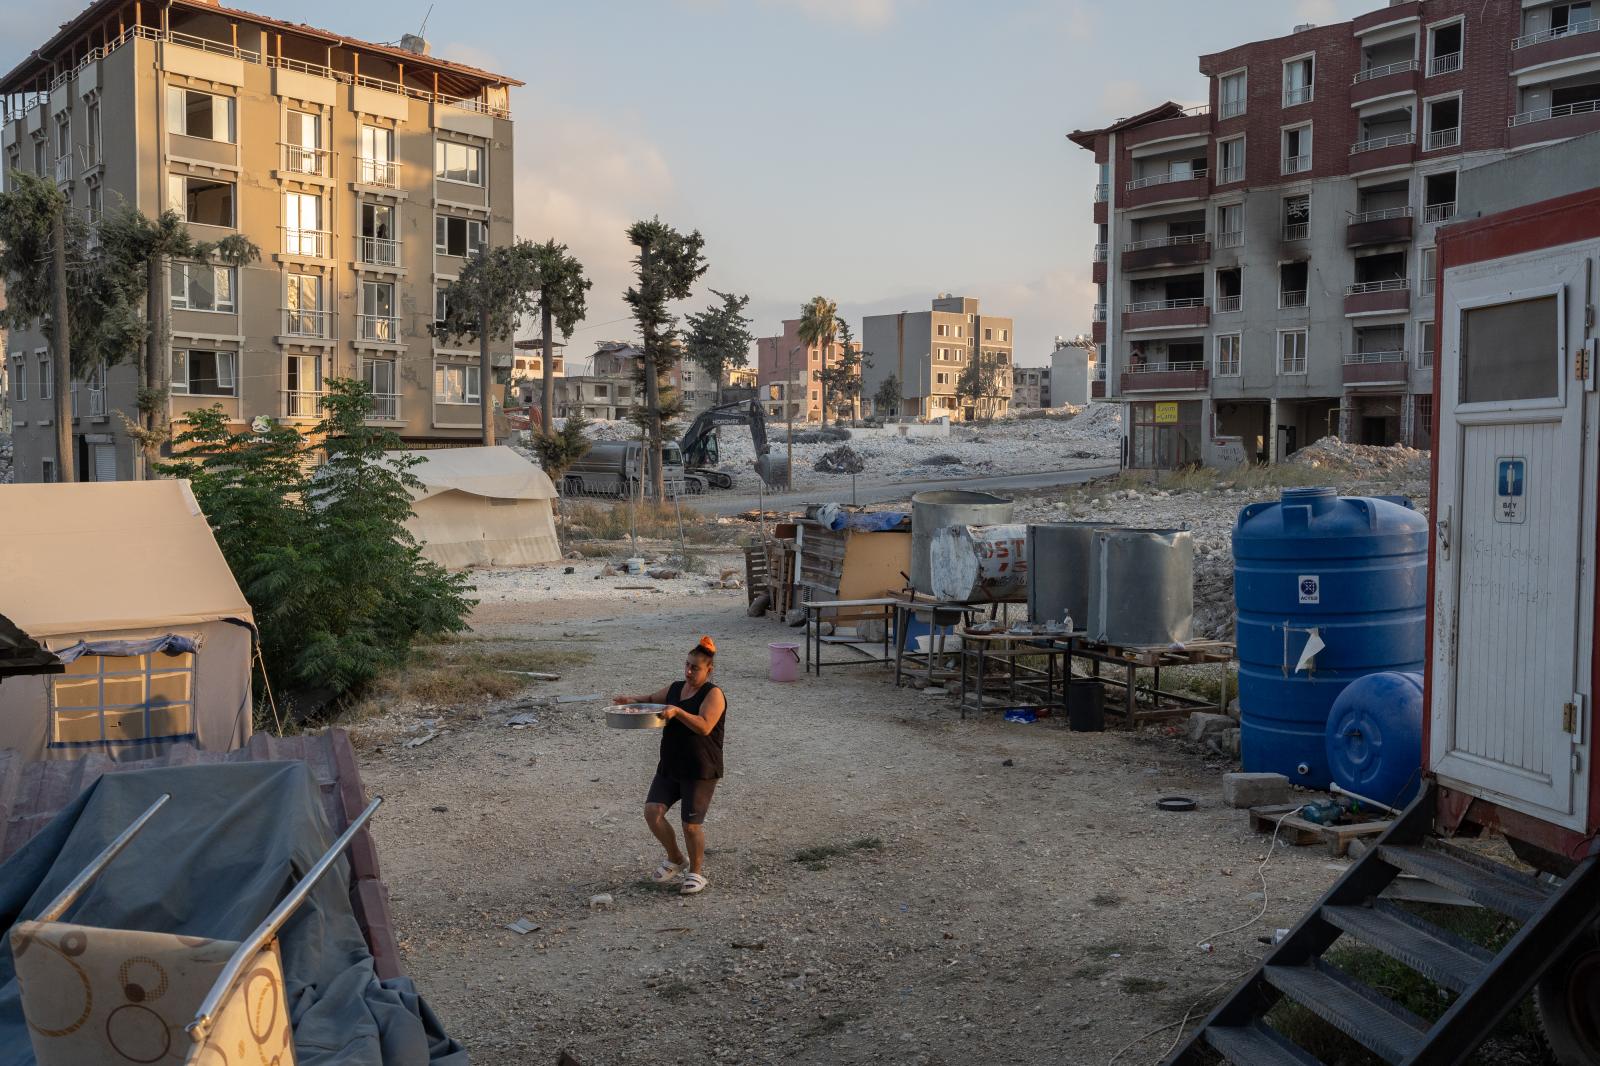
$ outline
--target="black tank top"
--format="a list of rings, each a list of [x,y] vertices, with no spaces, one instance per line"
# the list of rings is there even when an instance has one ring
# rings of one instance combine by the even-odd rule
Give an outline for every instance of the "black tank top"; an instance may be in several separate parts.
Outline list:
[[[683,780],[720,779],[723,775],[723,745],[727,713],[726,709],[708,736],[701,736],[675,718],[668,721],[663,731],[657,773],[664,777]],[[709,681],[687,699],[681,697],[685,682],[679,681],[669,687],[667,702],[698,716],[707,693],[721,690]]]

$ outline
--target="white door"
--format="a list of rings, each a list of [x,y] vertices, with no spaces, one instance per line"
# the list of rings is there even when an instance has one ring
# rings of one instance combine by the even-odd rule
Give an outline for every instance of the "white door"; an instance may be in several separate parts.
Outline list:
[[[1592,366],[1583,380],[1587,276],[1584,249],[1558,250],[1451,269],[1447,280],[1441,357],[1430,765],[1444,783],[1556,824],[1583,828],[1588,768],[1577,757],[1589,693],[1594,571],[1594,448],[1584,424],[1593,417]]]
[[[117,481],[115,445],[109,444],[94,444],[93,449],[94,475],[93,480],[100,482]]]
[[[320,202],[320,195],[288,192],[285,197],[286,252],[292,255],[323,257]]]

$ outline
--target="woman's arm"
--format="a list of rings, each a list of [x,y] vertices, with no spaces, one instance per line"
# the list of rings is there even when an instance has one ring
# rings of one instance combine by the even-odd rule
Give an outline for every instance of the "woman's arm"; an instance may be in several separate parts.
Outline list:
[[[647,695],[618,695],[613,698],[613,703],[619,705],[642,703],[666,703],[670,690],[670,685],[658,691]]]
[[[715,727],[726,710],[726,703],[720,688],[713,688],[706,696],[701,705],[701,711],[698,715],[677,706],[671,706],[662,714],[666,720],[678,720],[687,728],[702,736],[707,736]]]

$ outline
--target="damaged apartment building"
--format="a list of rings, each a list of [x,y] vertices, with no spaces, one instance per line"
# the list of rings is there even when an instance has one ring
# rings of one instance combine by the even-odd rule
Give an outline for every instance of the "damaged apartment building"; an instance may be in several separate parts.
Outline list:
[[[1199,70],[1209,81],[1209,104],[1186,109],[1173,102],[1069,139],[1093,154],[1100,172],[1091,207],[1098,232],[1091,272],[1099,291],[1093,330],[1099,353],[1094,395],[1124,404],[1125,466],[1169,469],[1234,456],[1273,462],[1322,437],[1334,434],[1351,443],[1428,445],[1432,431],[1437,236],[1457,215],[1458,187],[1471,182],[1473,169],[1539,145],[1600,131],[1600,26],[1587,3],[1482,3],[1477,0],[1409,0],[1334,25],[1298,27],[1292,34],[1200,57]]]

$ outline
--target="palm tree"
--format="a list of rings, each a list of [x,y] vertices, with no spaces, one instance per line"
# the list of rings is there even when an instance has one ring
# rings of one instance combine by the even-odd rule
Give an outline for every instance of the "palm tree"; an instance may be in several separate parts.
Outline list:
[[[799,339],[809,347],[816,344],[821,350],[822,367],[826,367],[828,351],[834,341],[838,326],[837,303],[819,295],[814,297],[801,307],[801,317],[798,332]],[[825,401],[822,411],[822,425],[826,428],[828,417]],[[804,396],[810,388],[808,383],[802,392]]]

